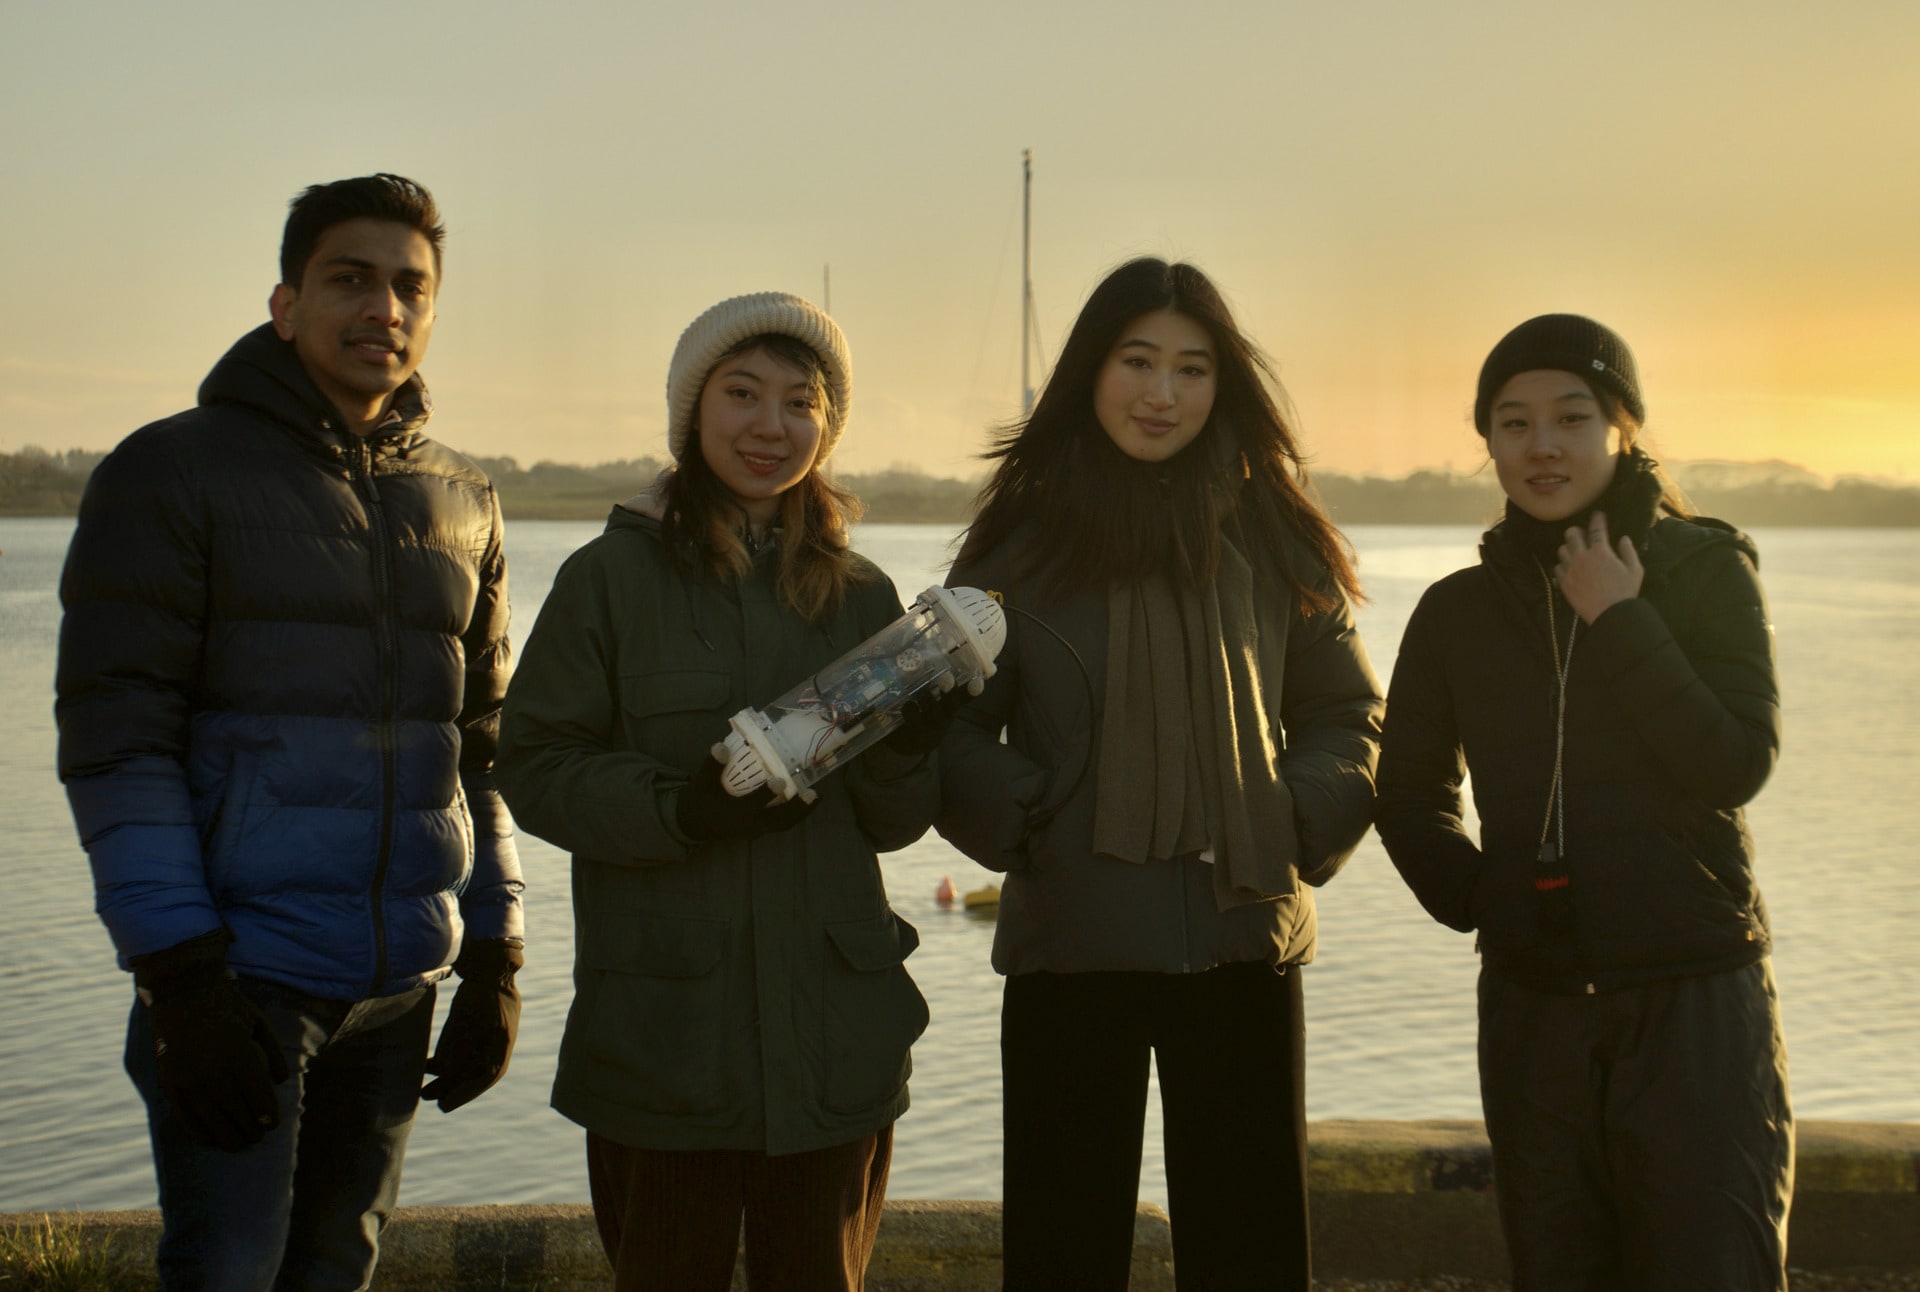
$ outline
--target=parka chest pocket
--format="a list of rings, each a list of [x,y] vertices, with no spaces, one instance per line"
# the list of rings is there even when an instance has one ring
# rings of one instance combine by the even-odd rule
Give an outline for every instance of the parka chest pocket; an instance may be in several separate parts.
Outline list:
[[[620,703],[626,735],[632,748],[672,764],[692,768],[706,755],[710,745],[725,736],[732,682],[725,671],[706,669],[675,669],[623,675],[619,678]]]
[[[722,1071],[729,922],[609,910],[596,912],[587,926],[583,957],[598,973],[597,989],[586,1030],[595,1081],[613,1099],[653,1111],[672,1114],[710,1113],[725,1107],[731,1093]]]
[[[825,926],[831,947],[827,958],[824,1021],[827,1064],[826,1105],[837,1112],[857,1112],[893,1099],[905,1084],[911,1071],[910,1046],[926,1028],[930,1014],[926,1002],[904,967],[904,960],[919,944],[917,929],[888,909],[875,917]]]

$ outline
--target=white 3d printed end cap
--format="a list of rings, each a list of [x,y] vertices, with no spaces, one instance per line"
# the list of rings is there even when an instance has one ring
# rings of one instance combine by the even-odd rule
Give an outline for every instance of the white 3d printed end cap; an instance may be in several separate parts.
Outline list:
[[[722,773],[722,785],[732,797],[744,797],[763,787],[768,781],[767,770],[759,751],[736,730],[731,730],[723,745],[716,746],[716,750],[725,750],[726,765]]]
[[[980,678],[991,677],[995,671],[994,662],[1005,644],[1006,623],[1004,610],[994,598],[980,589],[964,586],[949,588],[929,587],[922,595],[921,600],[939,603],[966,636],[981,665]],[[977,695],[978,687],[969,687]]]

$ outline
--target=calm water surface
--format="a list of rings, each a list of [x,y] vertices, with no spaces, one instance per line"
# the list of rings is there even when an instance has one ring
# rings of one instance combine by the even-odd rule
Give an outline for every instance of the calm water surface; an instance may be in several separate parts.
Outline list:
[[[1751,814],[1773,919],[1796,1102],[1803,1117],[1920,1122],[1920,993],[1915,992],[1920,779],[1920,531],[1782,530],[1757,533],[1776,629],[1786,710],[1786,754]],[[92,911],[90,881],[54,771],[51,683],[58,621],[56,582],[72,521],[0,518],[0,859],[9,928],[0,943],[0,1211],[153,1206],[143,1110],[119,1065],[130,988]],[[1338,879],[1321,892],[1321,958],[1307,970],[1310,1117],[1477,1117],[1471,941],[1426,919],[1371,836]],[[897,1197],[999,1197],[998,980],[986,964],[992,924],[936,905],[932,894],[943,874],[965,889],[992,880],[934,836],[886,860],[892,901],[923,933],[911,966],[934,1016],[915,1053],[914,1107],[899,1126],[891,1193]],[[416,1124],[402,1202],[420,1204],[586,1200],[581,1131],[546,1107],[558,1038],[570,992],[572,934],[565,856],[523,835],[530,940],[519,1048],[503,1083],[451,1117],[427,1106]],[[1431,580],[1472,560],[1476,533],[1467,527],[1354,529],[1371,601],[1361,627],[1384,679],[1413,602]],[[523,638],[564,555],[599,531],[598,523],[520,522],[509,529],[515,635]],[[939,578],[949,534],[933,527],[868,525],[856,541],[895,578],[905,600]],[[1151,1106],[1142,1197],[1165,1201],[1157,1108]]]

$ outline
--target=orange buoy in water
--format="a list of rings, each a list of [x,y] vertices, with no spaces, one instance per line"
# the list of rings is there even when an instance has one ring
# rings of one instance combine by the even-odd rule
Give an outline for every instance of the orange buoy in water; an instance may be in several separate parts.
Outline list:
[[[936,888],[935,899],[940,906],[945,907],[951,906],[956,899],[957,894],[950,877],[944,875]]]

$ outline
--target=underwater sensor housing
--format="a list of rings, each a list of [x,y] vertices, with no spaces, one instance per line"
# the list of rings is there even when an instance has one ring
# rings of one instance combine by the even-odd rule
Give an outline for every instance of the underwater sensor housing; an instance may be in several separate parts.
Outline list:
[[[926,589],[899,619],[762,709],[745,708],[731,718],[728,737],[712,749],[715,757],[726,764],[721,781],[730,794],[743,797],[766,785],[778,800],[813,796],[810,786],[899,727],[903,705],[921,695],[938,696],[960,685],[977,695],[994,671],[994,662],[1005,641],[1005,619],[1000,605],[980,589],[933,587]]]

